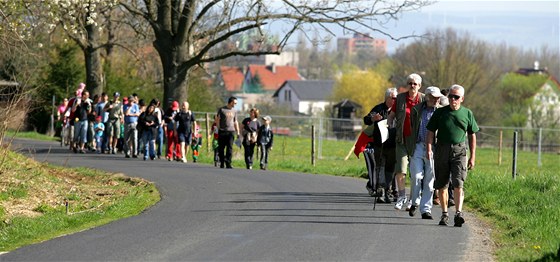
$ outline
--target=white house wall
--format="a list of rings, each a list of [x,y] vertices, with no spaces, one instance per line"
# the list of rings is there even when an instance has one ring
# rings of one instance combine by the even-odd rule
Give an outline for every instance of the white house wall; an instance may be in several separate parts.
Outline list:
[[[331,104],[330,102],[320,101],[300,101],[299,104],[298,108],[298,112],[308,115],[310,114],[312,115],[316,115],[321,113],[324,112],[327,107]]]

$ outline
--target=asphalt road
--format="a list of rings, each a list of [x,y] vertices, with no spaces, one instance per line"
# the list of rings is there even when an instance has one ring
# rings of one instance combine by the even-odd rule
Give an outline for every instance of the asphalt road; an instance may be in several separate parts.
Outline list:
[[[169,162],[164,160],[146,161],[139,159],[127,159],[120,155],[73,154],[55,142],[18,140],[12,146],[38,160],[69,166],[85,166],[147,179],[155,182],[162,195],[162,201],[139,215],[85,231],[20,248],[0,256],[0,261],[461,261],[468,260],[465,250],[474,233],[468,222],[461,228],[437,226],[440,209],[436,206],[433,211],[435,220],[423,220],[418,216],[411,218],[406,211],[396,211],[390,204],[378,204],[374,211],[372,201],[365,189],[365,180],[332,176],[242,169],[221,169],[204,164]]]

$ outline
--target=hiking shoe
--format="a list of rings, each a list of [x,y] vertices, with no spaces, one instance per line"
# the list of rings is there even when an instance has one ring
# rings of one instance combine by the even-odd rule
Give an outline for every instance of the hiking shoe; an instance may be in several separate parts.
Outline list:
[[[448,221],[449,219],[448,215],[442,215],[440,220],[439,225],[446,226],[448,225]]]
[[[398,210],[401,210],[403,206],[404,206],[406,202],[407,204],[407,198],[406,196],[402,196],[398,198],[397,203],[396,203],[394,208]]]
[[[433,218],[430,212],[425,212],[427,213],[423,213],[421,214],[422,218],[422,219],[426,219],[433,220]]]
[[[409,209],[409,216],[413,217],[414,216],[415,216],[417,208],[415,205],[411,205],[411,207]]]
[[[454,218],[454,226],[457,227],[462,227],[462,226],[465,222],[464,218],[463,217],[462,212],[457,212]]]
[[[375,195],[375,193],[372,187],[370,186],[368,185],[370,184],[366,184],[366,188],[368,192],[368,194],[372,197],[376,196]],[[262,169],[263,169],[262,165],[261,168]]]

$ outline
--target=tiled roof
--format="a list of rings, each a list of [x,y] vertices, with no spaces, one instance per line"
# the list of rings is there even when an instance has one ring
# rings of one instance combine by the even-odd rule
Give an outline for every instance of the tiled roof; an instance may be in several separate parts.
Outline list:
[[[301,78],[298,72],[296,67],[290,66],[277,66],[255,65],[249,65],[249,71],[251,78],[253,78],[257,75],[259,76],[260,82],[264,91],[274,91],[278,89],[285,81],[290,80],[300,80]]]
[[[243,70],[239,67],[235,67],[221,66],[220,69],[220,73],[222,77],[226,91],[230,91],[231,92],[236,91],[240,91],[244,78]]]

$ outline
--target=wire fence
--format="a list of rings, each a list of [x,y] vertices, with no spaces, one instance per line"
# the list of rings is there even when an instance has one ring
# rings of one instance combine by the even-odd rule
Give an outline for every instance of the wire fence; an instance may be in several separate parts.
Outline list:
[[[354,141],[357,137],[363,128],[363,124],[362,119],[346,119],[319,117],[303,116],[276,116],[272,115],[272,121],[271,125],[275,135],[311,138],[312,134],[312,126],[314,126],[316,143],[316,149],[317,155],[320,159],[324,153],[329,154],[322,151],[322,140],[339,140]],[[560,129],[534,128],[522,128],[491,126],[479,126],[480,130],[477,134],[477,146],[487,148],[512,148],[514,143],[513,138],[514,131],[518,132],[518,150],[542,153],[560,153]],[[209,120],[208,127],[212,126],[215,112],[195,112],[199,124]],[[237,119],[240,121],[247,116],[239,114]],[[206,131],[206,125],[202,124],[202,130]]]

